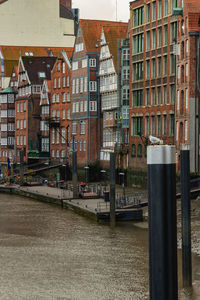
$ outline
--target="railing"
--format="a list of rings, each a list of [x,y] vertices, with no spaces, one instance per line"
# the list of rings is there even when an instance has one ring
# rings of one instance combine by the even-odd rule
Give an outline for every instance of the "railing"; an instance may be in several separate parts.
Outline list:
[[[116,208],[123,208],[128,206],[132,206],[139,207],[141,203],[142,200],[145,199],[145,193],[143,192],[137,192],[133,194],[122,195],[124,194],[117,194],[116,197]]]

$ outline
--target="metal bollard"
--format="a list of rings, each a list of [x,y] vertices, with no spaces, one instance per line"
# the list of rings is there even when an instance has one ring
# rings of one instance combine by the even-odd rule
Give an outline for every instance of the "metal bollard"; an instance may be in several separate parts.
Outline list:
[[[148,201],[149,223],[149,255],[150,277],[150,300],[178,300],[177,275],[177,233],[176,210],[176,151],[175,146],[161,145],[157,146],[148,146],[147,151],[148,179]]]

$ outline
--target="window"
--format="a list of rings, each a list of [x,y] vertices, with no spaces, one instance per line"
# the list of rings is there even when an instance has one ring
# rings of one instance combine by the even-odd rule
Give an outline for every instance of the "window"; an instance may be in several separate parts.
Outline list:
[[[187,120],[183,123],[185,123],[185,141],[187,141],[188,137],[188,133],[187,135],[188,129],[188,124],[187,126],[188,122]]]
[[[167,55],[163,56],[163,75],[166,76],[167,74]]]
[[[170,114],[169,116],[170,120],[169,125],[169,132],[170,136],[174,136],[174,114]]]
[[[20,145],[23,145],[23,136],[20,136]]]
[[[178,89],[177,94],[177,110],[179,110],[180,106],[180,91]]]
[[[151,90],[151,105],[155,105],[156,104],[155,93],[155,87],[152,87]]]
[[[184,75],[188,76],[188,63],[186,63],[186,74]]]
[[[158,27],[157,34],[157,46],[160,47],[162,46],[162,27]]]
[[[65,127],[62,127],[61,130],[61,143],[64,144],[65,142]]]
[[[158,18],[162,18],[162,0],[158,0]]]
[[[65,150],[61,150],[61,158],[65,158]]]
[[[155,20],[156,18],[156,1],[152,3],[152,20]]]
[[[26,145],[26,136],[24,136],[24,145]]]
[[[57,66],[57,71],[60,72],[60,63],[58,63]]]
[[[138,107],[143,105],[143,90],[135,90],[137,91],[133,91],[133,107]]]
[[[85,121],[80,121],[80,134],[85,134]]]
[[[75,52],[80,52],[84,50],[84,44],[82,43],[78,43],[80,44],[76,44],[75,47]]]
[[[136,156],[136,146],[133,142],[131,145],[131,156],[134,157]]]
[[[134,63],[133,66],[133,76],[135,81],[142,80],[143,78],[143,62],[137,62],[139,63]]]
[[[62,112],[62,119],[65,120],[65,109],[63,109]]]
[[[79,151],[82,151],[82,142],[83,141],[79,140]]]
[[[77,70],[78,68],[78,61],[73,61],[72,64],[72,70]]]
[[[80,78],[80,93],[83,93],[83,78]]]
[[[19,145],[19,136],[17,136],[17,145]]]
[[[19,112],[19,103],[17,103],[17,112]]]
[[[96,92],[97,88],[97,82],[95,81],[90,81],[89,85],[90,83],[90,91],[92,91]]]
[[[146,91],[146,104],[148,107],[149,103],[149,88],[147,88]]]
[[[24,120],[24,129],[26,129],[26,120]]]
[[[84,80],[84,92],[87,92],[87,83],[88,85],[87,77],[85,77]]]
[[[167,85],[163,86],[163,103],[166,104],[167,104]]]
[[[77,78],[76,81],[76,94],[80,93],[79,92],[79,78]]]
[[[54,90],[56,87],[56,78],[54,78]]]
[[[146,34],[146,50],[150,50],[150,31],[147,31]]]
[[[151,134],[154,135],[155,135],[155,116],[151,116]]]
[[[63,62],[62,65],[62,73],[65,74],[65,62]]]
[[[72,134],[77,134],[77,122],[72,122]]]
[[[82,62],[82,68],[86,68],[87,66],[87,59],[83,59]]]
[[[67,81],[67,87],[71,86],[70,85],[70,79],[68,75],[66,79]]]
[[[56,158],[59,158],[59,150],[56,150]]]
[[[179,124],[177,120],[176,125],[176,141],[178,141],[179,135]]]
[[[161,57],[157,57],[157,77],[160,77],[161,75]]]
[[[174,54],[171,54],[170,57],[170,66],[171,74],[175,74],[176,70],[176,58]]]
[[[90,101],[90,111],[97,111],[97,102],[95,101]]]
[[[186,53],[188,53],[189,49],[188,43],[189,44],[188,40],[186,40]]]
[[[156,47],[156,29],[153,29],[152,32],[152,49],[155,49]]]
[[[176,42],[177,34],[177,22],[174,22],[170,24],[170,29],[171,33],[170,35],[171,39],[171,42]]]
[[[17,129],[19,129],[19,120],[17,120]]]
[[[151,61],[151,75],[153,79],[156,75],[155,69],[156,71],[155,64],[155,59],[154,57]]]
[[[24,102],[24,112],[26,112],[26,102]]]
[[[68,102],[72,101],[70,99],[70,93],[67,93],[67,102]]]
[[[140,8],[135,9],[133,13],[133,26],[135,27],[143,24],[143,19],[144,7],[140,7]]]
[[[168,25],[164,25],[164,45],[167,45],[168,37]]]
[[[96,59],[95,58],[91,58],[90,60],[89,58],[89,66],[92,67],[96,67]]]
[[[157,115],[157,135],[160,136],[161,136],[161,116],[159,115]]]
[[[137,149],[137,155],[138,157],[142,157],[142,144],[138,144]]]
[[[54,159],[55,155],[55,150],[52,150],[52,156]]]
[[[52,144],[56,143],[55,142],[55,129],[53,127],[52,132]]]
[[[58,88],[62,87],[61,86],[61,81],[59,77],[58,79]]]
[[[134,117],[133,120],[133,135],[142,135],[143,129],[143,117]]]
[[[167,115],[163,115],[163,135],[166,136],[167,134]]]
[[[188,109],[188,90],[186,87],[185,92],[185,108]]]
[[[175,103],[176,92],[176,88],[175,84],[171,84],[173,85],[170,85],[170,101],[172,104]]]
[[[67,120],[70,120],[70,109],[68,109],[67,112]]]
[[[168,14],[168,0],[164,0],[164,16],[167,16]]]
[[[151,3],[147,4],[146,14],[146,18],[147,22],[150,22],[150,4]]]
[[[59,129],[57,129],[56,134],[56,144],[59,144],[60,142],[60,138]]]
[[[86,151],[86,142],[87,141],[83,140],[83,151]],[[80,149],[80,151],[81,151],[81,150]]]
[[[135,35],[133,38],[133,42],[134,44],[133,43],[134,48],[133,46],[134,54],[135,54],[143,51],[144,47],[144,35],[143,33],[141,34]]]
[[[149,136],[149,116],[146,116],[145,119],[145,136]]]
[[[23,112],[23,103],[20,103],[20,112]]]
[[[56,94],[56,103],[59,103],[60,99],[60,95],[58,94]]]
[[[52,103],[55,103],[55,99],[56,95],[54,93],[52,96]]]
[[[157,104],[159,104],[160,106],[161,102],[161,87],[159,87],[161,86],[157,87]]]
[[[150,60],[147,60],[146,63],[146,79],[149,79],[150,77]]]

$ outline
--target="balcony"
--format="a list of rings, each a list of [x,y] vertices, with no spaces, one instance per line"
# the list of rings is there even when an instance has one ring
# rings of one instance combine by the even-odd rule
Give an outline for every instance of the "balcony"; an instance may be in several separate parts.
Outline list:
[[[60,118],[59,117],[55,117],[51,118],[48,117],[45,119],[48,123],[49,121],[49,126],[52,127],[60,127]]]

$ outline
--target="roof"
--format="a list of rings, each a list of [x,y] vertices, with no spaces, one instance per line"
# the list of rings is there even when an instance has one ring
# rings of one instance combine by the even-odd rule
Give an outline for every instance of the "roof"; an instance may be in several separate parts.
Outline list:
[[[51,71],[55,63],[57,58],[55,57],[28,57],[24,56],[26,57],[22,57],[22,59],[24,67],[28,74],[29,79],[32,85],[33,84],[42,84],[44,80],[44,79],[49,80],[51,79]],[[40,78],[39,73],[45,73],[45,77],[41,76]]]
[[[119,26],[120,28],[123,27],[127,29],[127,23],[122,22],[118,22],[101,20],[100,20],[80,19],[80,24],[83,34],[85,44],[87,52],[99,52],[100,49],[95,45],[98,45],[98,40],[100,39],[101,35],[101,31],[102,27],[106,26],[107,27],[113,27],[113,26],[117,27]]]
[[[3,94],[14,93],[14,89],[11,87],[9,87],[0,91],[0,94]]]
[[[60,48],[62,47],[39,47],[19,46],[0,46],[0,50],[2,54],[4,59],[5,75],[5,76],[9,77],[11,73],[14,66],[18,65],[18,61],[20,56],[24,56],[27,54],[32,54],[35,56],[33,57],[41,56],[45,56],[47,57],[52,55],[56,57],[60,55],[61,50],[64,50],[67,54],[69,58],[71,58],[73,49],[72,47]]]
[[[110,52],[113,57],[114,64],[115,66],[115,70],[117,70],[117,54],[118,48],[117,50],[118,44],[118,39],[123,39],[127,38],[127,35],[128,23],[126,23],[126,26],[117,26],[107,27],[103,27],[105,38],[109,48]]]

